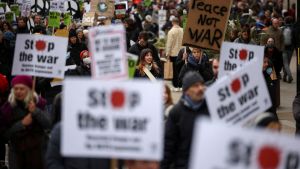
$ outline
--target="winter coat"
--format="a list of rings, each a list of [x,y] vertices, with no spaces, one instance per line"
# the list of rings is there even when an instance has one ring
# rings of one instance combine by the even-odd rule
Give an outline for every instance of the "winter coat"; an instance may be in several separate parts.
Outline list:
[[[277,75],[280,74],[281,70],[283,66],[283,59],[282,54],[275,46],[272,53],[267,53],[267,55],[271,61],[273,66],[274,66],[275,70],[275,71]],[[268,48],[267,46],[266,48]]]
[[[67,76],[91,76],[91,70],[86,67],[82,64],[81,65],[76,67],[76,68],[72,70],[68,70],[66,73]]]
[[[205,82],[206,82],[213,79],[214,77],[214,76],[211,64],[210,64],[207,56],[205,54],[202,58],[201,62],[199,63],[197,63],[197,62],[192,55],[190,55],[188,56],[188,60],[187,62],[182,68],[179,75],[179,83],[182,84],[182,81],[185,74],[190,71],[194,71],[199,73],[203,78]]]
[[[18,27],[16,31],[16,34],[29,34],[30,32],[27,27],[22,28]]]
[[[13,59],[13,52],[11,47],[10,46],[10,42],[8,40],[4,39],[3,38],[2,43],[0,41],[0,73],[9,77],[11,76],[11,71]]]
[[[59,123],[57,124],[56,124],[51,133],[51,137],[49,141],[46,156],[46,165],[47,169],[109,169],[110,167],[110,161],[107,159],[103,159],[83,158],[63,157],[62,156],[60,152],[61,146],[60,142],[61,138],[61,124]]]
[[[283,51],[284,47],[284,36],[282,31],[280,30],[282,29],[276,29],[272,26],[271,25],[267,31],[267,39],[271,37],[272,38],[275,40],[275,44],[276,48],[280,51]],[[267,41],[268,40],[264,41],[267,42]]]
[[[153,44],[147,43],[148,44],[144,47],[142,47],[142,46],[138,44],[140,43],[135,43],[134,45],[129,48],[128,52],[135,55],[139,56],[138,59],[137,64],[139,63],[141,51],[148,48],[152,50],[152,53],[153,59],[157,64],[160,69],[162,69],[162,65],[159,57],[157,49],[152,45]]]
[[[77,43],[69,46],[71,47],[69,48],[70,52],[70,57],[74,60],[75,64],[79,66],[80,64],[81,59],[80,58],[80,53],[84,50],[88,50],[86,45],[82,43]]]
[[[136,42],[138,40],[138,36],[140,31],[138,28],[127,28],[126,31],[126,36],[127,50],[129,50],[131,46],[130,41]]]
[[[173,169],[187,169],[189,160],[191,144],[193,135],[194,123],[197,117],[202,116],[209,116],[208,108],[204,99],[201,106],[196,110],[191,108],[191,107],[182,97],[180,100],[171,110],[168,117],[165,128],[164,149],[164,158],[161,164],[161,169],[169,169],[172,163],[174,165]]]
[[[47,135],[45,131],[50,128],[50,121],[47,114],[44,110],[46,102],[43,98],[39,97],[36,106],[36,110],[32,114],[33,121],[31,125],[25,127],[22,123],[22,119],[29,113],[25,106],[24,102],[17,101],[16,106],[12,106],[9,102],[5,103],[1,108],[0,112],[1,112],[0,118],[1,124],[1,131],[3,132],[4,138],[9,141],[10,149],[10,157],[14,157],[16,159],[10,159],[10,164],[13,164],[17,166],[16,168],[23,169],[30,169],[34,168],[37,169],[41,169],[44,167],[43,152],[47,139]]]
[[[145,74],[141,74],[139,69],[136,69],[135,71],[134,78],[144,78],[148,79],[149,77]],[[162,78],[162,76],[160,72],[162,71],[160,69],[158,74],[155,70],[154,72],[154,69],[151,69],[150,71],[155,78],[157,79],[158,78]]]
[[[183,34],[183,28],[182,28],[179,26],[173,26],[171,30],[169,31],[167,36],[166,51],[166,56],[173,56],[173,57],[178,55],[178,53],[180,50],[182,46]]]

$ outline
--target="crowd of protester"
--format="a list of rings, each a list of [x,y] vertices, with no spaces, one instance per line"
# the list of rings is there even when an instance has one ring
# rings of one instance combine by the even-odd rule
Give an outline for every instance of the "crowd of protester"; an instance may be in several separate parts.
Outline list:
[[[164,72],[165,58],[172,63],[172,86],[165,85],[164,98],[164,118],[165,122],[164,157],[160,163],[155,162],[131,160],[120,163],[130,169],[139,169],[143,168],[155,169],[159,168],[166,169],[186,169],[189,161],[192,136],[195,118],[199,116],[209,116],[209,114],[204,96],[205,89],[214,83],[218,77],[219,57],[209,55],[209,50],[199,48],[182,46],[184,10],[188,11],[188,1],[176,2],[178,1],[159,2],[153,1],[151,6],[145,7],[143,3],[135,4],[128,0],[129,7],[125,18],[121,20],[126,30],[126,44],[128,52],[139,56],[134,78],[150,79],[149,72],[157,79],[164,79]],[[5,168],[7,164],[3,162],[7,153],[9,157],[9,169],[40,169],[45,168],[49,169],[76,168],[80,169],[95,168],[110,168],[110,159],[74,158],[63,157],[60,153],[61,125],[60,121],[61,109],[61,95],[62,87],[50,85],[54,79],[38,77],[34,89],[32,77],[26,76],[11,76],[14,52],[17,34],[35,34],[52,35],[52,31],[47,27],[46,16],[36,15],[32,16],[34,27],[27,27],[29,17],[17,17],[16,22],[10,23],[4,20],[0,21],[0,139],[0,167]],[[279,131],[281,127],[276,111],[280,97],[277,92],[280,87],[280,81],[291,84],[294,80],[290,68],[291,59],[295,50],[300,47],[300,23],[296,21],[295,4],[288,10],[282,9],[282,1],[268,0],[263,1],[257,0],[234,0],[232,6],[226,41],[265,46],[264,59],[262,70],[272,101],[272,107],[255,120],[254,126],[273,129]],[[66,76],[91,76],[91,58],[88,47],[88,27],[82,26],[80,19],[69,25],[65,25],[62,20],[60,27],[54,30],[68,30],[68,54],[66,58],[66,65],[77,65],[66,71]],[[167,10],[167,20],[160,30],[157,21],[154,21],[154,15],[161,9]],[[159,30],[164,32],[166,36],[166,41],[163,52],[154,44],[159,40]],[[300,120],[299,101],[295,100],[294,109],[296,122]],[[172,92],[182,92],[181,98],[176,103],[172,98]],[[118,19],[112,18],[112,24],[116,23]],[[297,123],[297,129],[300,128],[300,123]],[[296,98],[300,98],[298,93]],[[8,149],[4,145],[8,145]]]

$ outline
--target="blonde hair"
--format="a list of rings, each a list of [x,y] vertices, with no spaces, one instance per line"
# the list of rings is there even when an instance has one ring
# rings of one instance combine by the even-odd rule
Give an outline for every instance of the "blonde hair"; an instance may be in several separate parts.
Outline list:
[[[36,92],[31,92],[30,88],[28,91],[28,93],[24,100],[22,101],[25,103],[25,107],[27,108],[29,103],[32,99],[32,93],[33,95],[33,96],[35,103],[38,103],[38,96]],[[12,87],[10,94],[8,98],[8,102],[9,102],[12,107],[13,105],[13,107],[17,105],[17,101],[14,93],[14,89]]]

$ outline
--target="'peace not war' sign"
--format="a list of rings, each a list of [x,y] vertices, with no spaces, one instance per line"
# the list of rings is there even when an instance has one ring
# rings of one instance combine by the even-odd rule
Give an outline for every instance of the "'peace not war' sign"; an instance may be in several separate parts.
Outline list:
[[[52,77],[63,78],[64,76],[65,59],[67,50],[68,39],[66,38],[50,36],[38,35],[29,35],[21,34],[17,36],[16,45],[14,56],[13,68],[12,73],[14,75],[27,75],[45,77]]]
[[[127,159],[161,160],[162,156],[163,134],[162,98],[163,86],[161,82],[150,83],[146,81],[116,82],[110,82],[99,80],[75,79],[66,79],[64,82],[63,114],[62,153],[66,156],[89,157],[97,157]],[[148,103],[151,99],[151,104]]]
[[[103,79],[128,79],[128,67],[126,53],[126,49],[125,40],[126,42],[125,31],[123,25],[109,25],[107,26],[103,26],[99,27],[91,28],[89,32],[90,50],[92,54],[92,74],[94,78]]]
[[[227,22],[230,12],[230,7],[232,3],[232,0],[192,0],[190,2],[187,25],[184,34],[183,45],[192,46],[211,49],[215,50],[219,50],[225,35],[226,26]]]
[[[225,76],[219,80],[214,84],[208,88],[205,94],[206,96],[208,106],[212,119],[218,121],[222,121],[230,124],[234,124],[243,125],[258,114],[263,112],[269,108],[272,104],[270,98],[266,84],[263,76],[262,69],[257,69],[257,62],[255,59],[253,62],[246,64],[243,68],[233,73],[229,76]]]
[[[191,158],[190,169],[300,169],[300,151],[299,146],[300,142],[299,138],[292,137],[278,133],[271,133],[267,131],[257,130],[252,130],[240,128],[236,128],[232,126],[227,126],[223,124],[203,122],[198,121],[195,126]]]
[[[264,51],[264,47],[262,46],[252,45],[242,44],[236,43],[224,42],[223,41],[220,56],[221,54],[220,61],[220,65],[218,77],[219,78],[229,73],[230,72],[232,72],[242,65],[251,61],[255,58],[257,59],[258,63],[256,69],[262,69],[263,63]]]

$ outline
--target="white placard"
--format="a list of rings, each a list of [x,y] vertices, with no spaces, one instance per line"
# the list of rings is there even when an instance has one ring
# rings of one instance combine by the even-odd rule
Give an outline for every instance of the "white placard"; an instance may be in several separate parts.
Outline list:
[[[126,81],[118,82],[116,81],[110,82],[98,80],[82,79],[67,79],[64,81],[63,100],[63,112],[62,119],[63,123],[62,136],[62,153],[64,156],[89,157],[96,157],[126,159],[161,160],[162,156],[163,140],[163,102],[162,100],[163,86],[162,82],[149,83],[149,81]]]
[[[89,38],[90,50],[92,57],[92,77],[99,79],[128,79],[128,67],[126,53],[126,43],[125,30],[123,25],[108,25],[106,26],[94,27],[89,30]]]
[[[59,6],[60,0],[51,0],[50,3],[50,11],[52,11],[61,12]]]
[[[191,158],[189,169],[268,169],[300,169],[300,139],[298,138],[292,137],[278,133],[272,133],[268,131],[249,129],[238,128],[233,126],[227,126],[223,124],[205,122],[198,120],[195,125],[194,136],[191,151],[192,149]]]
[[[41,35],[37,35],[17,34],[16,46],[14,56],[13,68],[12,73],[14,75],[27,75],[54,78],[52,77],[60,78],[64,78],[64,72],[67,52],[68,38]]]
[[[225,76],[217,81],[210,87],[209,87],[205,93],[206,98],[210,114],[213,120],[220,121],[231,124],[244,125],[249,120],[268,109],[272,105],[267,87],[263,76],[262,69],[257,69],[257,60],[253,60],[253,61],[244,65],[243,68],[239,68],[229,76]]]
[[[236,43],[227,42],[223,42],[222,45],[220,54],[220,58],[219,69],[218,78],[220,78],[225,75],[226,75],[235,70],[239,67],[243,66],[244,64],[249,62],[255,58],[258,60],[257,68],[255,69],[262,69],[263,64],[264,50],[264,46],[251,45]]]
[[[165,36],[165,34],[163,30],[161,30],[165,23],[166,23],[167,19],[167,11],[165,10],[159,10],[158,13],[158,17],[159,33],[159,38],[164,38]]]

